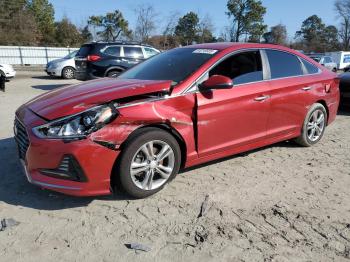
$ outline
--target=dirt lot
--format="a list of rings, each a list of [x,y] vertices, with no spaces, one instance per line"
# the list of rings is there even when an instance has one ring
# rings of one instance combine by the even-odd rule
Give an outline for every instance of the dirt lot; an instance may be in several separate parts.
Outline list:
[[[75,81],[46,78],[41,72],[34,75],[22,73],[18,78],[7,84],[7,92],[0,95],[0,218],[12,218],[21,223],[0,232],[0,261],[200,261],[350,261],[350,113],[340,112],[336,122],[327,129],[324,139],[313,148],[302,148],[287,142],[282,143],[185,171],[161,192],[145,200],[131,200],[122,195],[91,198],[74,198],[44,190],[29,184],[21,171],[12,132],[12,125],[16,108],[29,99],[44,92]],[[152,249],[148,252],[134,252],[125,245],[133,242],[145,244]],[[207,212],[202,217],[198,217],[205,196],[209,195]]]

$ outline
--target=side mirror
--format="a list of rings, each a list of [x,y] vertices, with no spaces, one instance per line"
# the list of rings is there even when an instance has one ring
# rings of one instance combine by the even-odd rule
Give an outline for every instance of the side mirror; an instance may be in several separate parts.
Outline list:
[[[217,89],[229,89],[233,87],[233,81],[229,78],[225,76],[219,75],[214,75],[212,76],[201,84],[200,84],[199,88],[202,90]]]

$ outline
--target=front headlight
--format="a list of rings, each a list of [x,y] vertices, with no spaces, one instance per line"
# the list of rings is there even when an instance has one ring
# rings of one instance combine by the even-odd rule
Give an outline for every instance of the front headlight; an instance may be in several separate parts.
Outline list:
[[[100,129],[104,126],[112,121],[118,116],[118,112],[113,104],[108,104],[95,107],[75,115],[70,116],[56,120],[44,125],[33,128],[33,132],[36,136],[40,138],[63,139],[71,139],[84,138],[88,135]]]

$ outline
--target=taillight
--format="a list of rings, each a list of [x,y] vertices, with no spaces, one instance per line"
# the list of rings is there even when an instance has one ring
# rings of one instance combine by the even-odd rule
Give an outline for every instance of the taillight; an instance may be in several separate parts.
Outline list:
[[[93,62],[100,60],[102,58],[98,55],[89,55],[87,58],[88,61]]]

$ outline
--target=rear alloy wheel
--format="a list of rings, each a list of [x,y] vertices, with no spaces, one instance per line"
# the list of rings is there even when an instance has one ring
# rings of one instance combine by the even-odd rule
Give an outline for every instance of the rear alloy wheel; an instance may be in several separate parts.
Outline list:
[[[107,73],[107,77],[114,78],[118,77],[121,73],[121,71],[113,70]]]
[[[75,69],[71,67],[65,67],[62,71],[62,77],[65,79],[74,79],[75,77]]]
[[[310,109],[308,113],[304,122],[301,136],[296,139],[297,143],[303,146],[307,146],[308,147],[313,145],[320,141],[325,131],[326,126],[327,122],[327,114],[326,110],[322,104],[316,103]]]
[[[180,148],[175,138],[169,133],[157,128],[143,128],[141,131],[134,134],[130,140],[125,144],[118,166],[116,175],[119,184],[130,196],[137,198],[143,198],[151,195],[159,191],[170,181],[175,177],[179,170],[181,161],[181,157]]]

